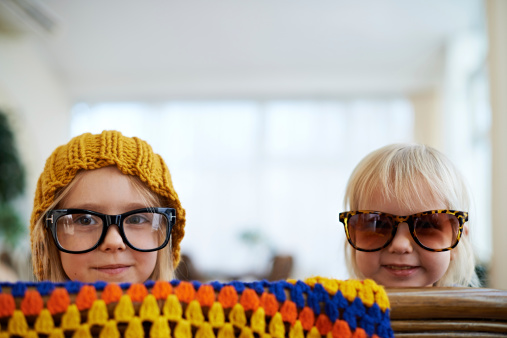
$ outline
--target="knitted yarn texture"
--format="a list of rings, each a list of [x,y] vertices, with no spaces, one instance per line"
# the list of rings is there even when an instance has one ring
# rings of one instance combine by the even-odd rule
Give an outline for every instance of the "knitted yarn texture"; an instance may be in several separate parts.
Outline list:
[[[389,299],[384,289],[371,280],[360,281],[352,280],[342,281],[317,277],[299,281],[294,280],[271,282],[264,281],[223,283],[217,282],[205,283],[178,281],[148,281],[142,284],[119,284],[99,282],[88,284],[76,282],[54,283],[49,282],[27,283],[0,283],[0,336],[44,337],[121,337],[230,338],[236,337],[253,338],[257,337],[268,338],[339,338],[394,337],[390,319]]]
[[[169,207],[176,208],[176,222],[171,232],[173,264],[175,268],[180,260],[180,243],[184,235],[185,217],[185,212],[174,189],[168,167],[159,155],[154,153],[151,146],[146,142],[136,137],[127,137],[116,131],[104,131],[100,134],[94,134],[86,133],[73,138],[66,144],[56,148],[46,162],[45,167],[38,181],[35,192],[34,205],[30,221],[30,229],[33,258],[33,268],[35,276],[40,280],[43,275],[42,270],[50,258],[38,256],[38,250],[33,250],[38,244],[34,238],[33,233],[38,220],[54,201],[56,193],[67,186],[80,170],[91,170],[114,165],[124,174],[136,176],[154,192],[165,199]]]

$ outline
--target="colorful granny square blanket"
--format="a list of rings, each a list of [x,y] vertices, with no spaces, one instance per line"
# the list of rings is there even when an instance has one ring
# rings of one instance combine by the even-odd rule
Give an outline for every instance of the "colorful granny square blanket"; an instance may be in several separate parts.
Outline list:
[[[216,282],[205,283],[174,280],[170,281],[148,281],[142,284],[119,284],[100,282],[89,284],[77,282],[54,283],[48,282],[32,282],[0,283],[0,338],[9,337],[128,337],[223,338],[281,338],[394,337],[391,327],[389,301],[384,289],[371,280],[338,280],[316,277],[300,281],[293,280],[270,282],[264,281],[244,282],[236,281],[224,283]]]

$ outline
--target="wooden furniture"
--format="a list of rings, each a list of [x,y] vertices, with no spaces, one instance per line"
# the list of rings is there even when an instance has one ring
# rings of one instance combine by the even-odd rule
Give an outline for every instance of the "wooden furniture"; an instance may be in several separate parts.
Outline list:
[[[292,255],[274,255],[270,261],[270,264],[266,272],[261,274],[254,272],[245,272],[239,275],[233,274],[226,274],[216,271],[207,272],[199,271],[195,265],[192,259],[189,255],[182,253],[181,256],[181,260],[175,272],[175,276],[180,280],[187,281],[193,281],[208,282],[216,280],[226,281],[241,280],[247,280],[251,281],[256,280],[260,280],[275,281],[288,279],[291,275],[294,264],[294,260]]]
[[[396,337],[507,337],[507,291],[483,288],[434,288],[386,288],[391,306],[391,324]]]

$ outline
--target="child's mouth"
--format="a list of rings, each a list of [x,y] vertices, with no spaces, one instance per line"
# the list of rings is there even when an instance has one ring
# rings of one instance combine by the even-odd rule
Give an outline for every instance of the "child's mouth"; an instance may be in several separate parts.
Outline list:
[[[418,268],[417,266],[399,265],[383,265],[383,266],[388,272],[397,277],[407,277],[411,275],[416,272]]]
[[[390,269],[397,270],[406,270],[414,268],[415,267],[409,266],[400,266],[390,265],[385,266]]]
[[[129,268],[129,266],[123,265],[109,265],[107,266],[97,267],[96,269],[100,272],[107,274],[114,275],[119,274],[125,271]]]

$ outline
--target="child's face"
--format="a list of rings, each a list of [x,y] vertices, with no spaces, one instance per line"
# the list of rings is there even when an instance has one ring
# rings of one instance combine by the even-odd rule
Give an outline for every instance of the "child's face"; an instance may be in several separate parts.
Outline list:
[[[379,251],[371,252],[356,251],[355,256],[356,264],[360,272],[366,277],[374,280],[381,285],[392,287],[405,287],[409,286],[418,287],[431,286],[441,278],[449,267],[451,256],[451,251],[439,252],[432,252],[424,249],[414,242],[406,222],[399,225],[395,236],[389,246]],[[367,204],[361,206],[360,210],[373,210],[403,216],[429,210],[447,209],[443,203],[427,198],[425,202],[413,209],[401,206],[395,201],[384,201],[380,198],[375,198]],[[423,196],[430,196],[428,192],[424,192]]]
[[[79,254],[72,254],[60,252],[61,262],[66,275],[72,280],[78,280],[84,282],[92,282],[96,281],[142,283],[148,279],[154,270],[157,260],[157,252],[141,252],[133,250],[124,243],[116,226],[111,225],[104,240],[97,249],[87,253]],[[137,192],[128,178],[115,167],[111,166],[84,172],[80,179],[61,203],[61,208],[74,208],[85,209],[107,214],[114,215],[137,209],[146,207],[141,195]]]

